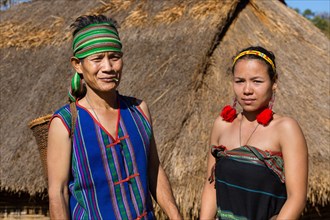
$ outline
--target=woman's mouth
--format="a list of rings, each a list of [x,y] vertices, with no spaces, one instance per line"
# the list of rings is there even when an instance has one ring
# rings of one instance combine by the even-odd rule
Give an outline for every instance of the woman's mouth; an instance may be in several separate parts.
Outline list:
[[[243,104],[250,105],[256,100],[254,99],[243,99],[241,100],[245,103]]]

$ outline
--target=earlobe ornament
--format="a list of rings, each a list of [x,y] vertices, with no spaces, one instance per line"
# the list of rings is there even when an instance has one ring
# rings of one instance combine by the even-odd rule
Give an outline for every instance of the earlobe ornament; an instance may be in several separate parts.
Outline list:
[[[263,125],[264,126],[268,125],[273,118],[273,114],[274,114],[272,110],[275,99],[275,91],[272,96],[272,99],[270,100],[268,108],[266,108],[258,114],[256,119],[258,123]],[[237,117],[237,113],[235,108],[237,103],[237,99],[235,98],[232,106],[230,105],[226,105],[222,110],[220,114],[224,121],[231,122],[233,122],[236,117]]]
[[[231,122],[237,117],[237,113],[235,108],[236,106],[237,100],[235,97],[234,102],[232,106],[230,105],[226,105],[222,110],[220,114],[220,115],[223,119],[224,121]]]
[[[257,121],[258,123],[263,125],[264,126],[268,125],[269,123],[273,118],[273,110],[272,112],[273,105],[275,101],[275,92],[273,92],[271,100],[270,100],[268,108],[266,108],[261,112],[259,113],[257,117]]]
[[[266,108],[261,112],[259,113],[257,117],[257,121],[258,123],[263,125],[264,126],[268,125],[269,123],[273,118],[273,112],[270,108]]]
[[[72,78],[71,81],[71,88],[68,94],[69,98],[69,99],[71,102],[75,102],[76,100],[76,94],[80,92],[81,88],[81,78],[79,74],[79,73],[76,72]]]

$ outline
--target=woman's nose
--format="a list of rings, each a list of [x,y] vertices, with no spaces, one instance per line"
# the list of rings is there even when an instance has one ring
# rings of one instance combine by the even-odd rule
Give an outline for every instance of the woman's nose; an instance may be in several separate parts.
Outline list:
[[[245,83],[243,90],[244,94],[251,94],[252,92],[253,91],[251,86],[250,83]]]

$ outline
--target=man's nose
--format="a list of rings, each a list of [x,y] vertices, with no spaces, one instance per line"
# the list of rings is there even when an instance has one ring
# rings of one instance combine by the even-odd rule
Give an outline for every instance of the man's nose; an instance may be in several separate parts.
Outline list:
[[[109,60],[107,57],[103,57],[105,58],[102,60],[102,70],[105,71],[111,71],[113,69],[113,65],[110,58]]]

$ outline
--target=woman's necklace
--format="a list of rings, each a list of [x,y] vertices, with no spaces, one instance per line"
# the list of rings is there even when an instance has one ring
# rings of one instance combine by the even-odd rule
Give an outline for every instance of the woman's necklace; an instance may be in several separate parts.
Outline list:
[[[96,117],[97,121],[100,123],[101,123],[100,118],[99,120],[98,116],[94,110],[94,109],[90,103],[88,96],[86,94],[86,98],[87,102],[89,105],[92,111]]]
[[[258,123],[248,138],[245,145],[243,146],[247,145],[252,136],[255,132],[260,124]],[[239,142],[240,146],[242,146],[241,141],[241,130],[243,118],[243,114],[242,117],[242,118],[240,122],[239,137]]]

